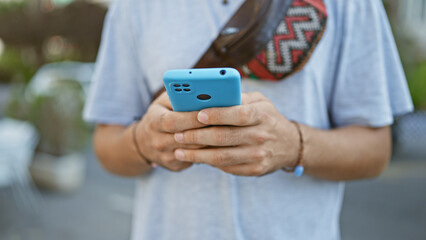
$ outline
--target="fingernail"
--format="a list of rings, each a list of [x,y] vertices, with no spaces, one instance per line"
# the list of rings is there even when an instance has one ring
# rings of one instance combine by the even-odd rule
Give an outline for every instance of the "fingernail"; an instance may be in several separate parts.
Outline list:
[[[198,122],[199,120],[202,124],[203,123],[207,124],[208,120],[208,116],[205,112],[201,111],[200,113],[199,111],[198,118]]]
[[[181,150],[176,150],[175,153],[175,157],[179,160],[185,160],[185,156],[183,151]]]
[[[175,141],[180,143],[183,142],[183,133],[175,133],[174,135]]]
[[[152,163],[151,166],[153,168],[157,168],[158,166],[158,164],[154,163]]]

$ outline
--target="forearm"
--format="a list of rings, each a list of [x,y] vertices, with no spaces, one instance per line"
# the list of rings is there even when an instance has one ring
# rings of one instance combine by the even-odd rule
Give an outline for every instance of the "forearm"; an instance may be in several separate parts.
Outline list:
[[[110,172],[118,175],[131,177],[140,175],[147,172],[152,168],[138,155],[136,147],[133,142],[132,130],[132,126],[126,127],[118,125],[97,125],[94,137],[94,146],[95,152],[100,162],[104,168]]]
[[[386,167],[390,159],[391,147],[391,136],[389,127],[378,128],[376,129],[358,126],[352,126],[331,130],[320,130],[302,125],[305,151],[304,150],[303,164],[305,167],[305,173],[320,178],[330,180],[350,180],[374,177],[379,175]]]

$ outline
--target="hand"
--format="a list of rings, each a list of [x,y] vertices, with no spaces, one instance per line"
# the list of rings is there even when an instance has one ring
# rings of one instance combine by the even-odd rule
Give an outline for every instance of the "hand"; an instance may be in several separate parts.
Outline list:
[[[212,147],[201,149],[189,149],[179,148],[175,150],[175,157],[183,162],[192,163],[205,163],[218,168],[228,173],[247,176],[261,176],[284,167],[292,167],[297,163],[299,145],[298,138],[298,132],[294,125],[278,112],[272,102],[270,101],[260,93],[250,93],[242,95],[243,105],[224,108],[211,108],[200,111],[196,117],[200,123],[214,126],[205,128],[192,129],[175,133],[174,137],[177,142],[182,144],[211,146]]]
[[[173,112],[172,110],[170,101],[166,93],[163,93],[152,103],[147,112],[137,126],[136,135],[139,146],[138,146],[143,156],[148,160],[172,171],[180,171],[189,167],[193,164],[192,163],[179,161],[175,158],[173,151],[178,148],[197,149],[204,147],[204,146],[196,144],[185,145],[177,143],[174,139],[174,133],[191,129],[195,129],[207,126],[197,120],[197,116],[198,112]]]

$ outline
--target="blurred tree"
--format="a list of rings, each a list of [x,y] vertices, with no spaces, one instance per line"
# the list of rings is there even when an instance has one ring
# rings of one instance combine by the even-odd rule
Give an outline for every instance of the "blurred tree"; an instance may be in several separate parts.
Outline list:
[[[60,36],[67,40],[75,50],[71,60],[90,61],[95,61],[97,50],[99,46],[104,17],[107,9],[99,5],[89,3],[85,1],[77,1],[63,7],[57,8],[53,8],[51,1],[34,0],[30,0],[26,8],[13,9],[0,15],[0,37],[7,45],[22,49],[24,48],[31,49],[35,55],[35,65],[40,66],[46,62],[46,57],[44,51],[45,44],[51,37]]]
[[[32,74],[27,70],[32,69],[36,69],[47,62],[69,60],[91,62],[95,61],[100,41],[103,23],[104,18],[107,10],[104,5],[94,4],[84,0],[75,1],[67,5],[63,5],[65,2],[55,5],[57,3],[50,0],[23,0],[21,1],[6,3],[0,3],[0,38],[5,44],[6,54],[0,57],[0,82],[8,82],[13,79],[17,79],[15,75],[25,76],[24,80],[29,81]]]
[[[404,1],[392,0],[384,0],[385,5],[395,38],[407,78],[410,91],[416,109],[426,109],[426,31],[423,30],[426,23],[426,0],[408,0]]]

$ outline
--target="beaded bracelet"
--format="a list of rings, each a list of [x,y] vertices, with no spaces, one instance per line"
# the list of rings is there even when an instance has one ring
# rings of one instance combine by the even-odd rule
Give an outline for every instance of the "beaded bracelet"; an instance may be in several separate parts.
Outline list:
[[[302,132],[300,126],[297,122],[293,121],[291,121],[296,127],[297,130],[299,135],[299,150],[297,162],[295,167],[287,167],[283,168],[284,171],[289,172],[294,172],[294,174],[298,177],[302,176],[304,171],[304,167],[302,166],[302,162],[304,150],[304,141]]]
[[[137,141],[136,132],[138,124],[138,122],[135,122],[132,127],[132,133],[133,143],[136,150],[140,158],[141,159],[147,164],[152,166],[152,163],[143,156],[142,152],[141,152]]]

